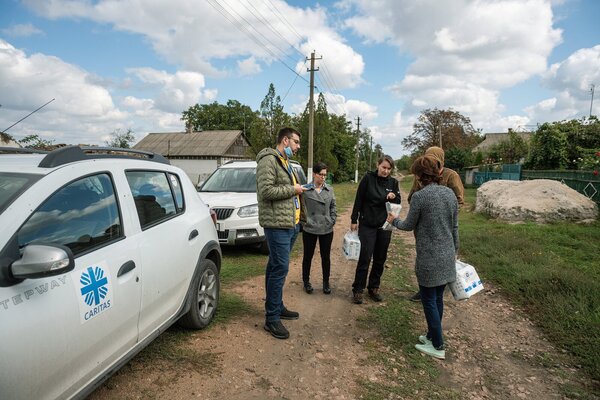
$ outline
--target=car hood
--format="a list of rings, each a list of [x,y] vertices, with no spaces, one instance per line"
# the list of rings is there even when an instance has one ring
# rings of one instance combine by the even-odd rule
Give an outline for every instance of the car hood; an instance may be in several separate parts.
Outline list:
[[[257,204],[257,196],[255,192],[246,192],[242,193],[238,192],[198,192],[199,195],[203,202],[213,208],[231,207],[238,208],[250,205]]]

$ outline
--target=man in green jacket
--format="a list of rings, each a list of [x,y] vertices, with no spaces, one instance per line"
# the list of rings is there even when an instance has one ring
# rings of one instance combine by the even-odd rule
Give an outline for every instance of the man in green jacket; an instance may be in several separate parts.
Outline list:
[[[269,249],[269,257],[265,274],[265,285],[266,291],[265,310],[266,318],[264,329],[271,333],[275,338],[284,339],[289,338],[289,332],[281,322],[281,319],[293,320],[299,318],[299,313],[287,309],[283,303],[283,288],[289,268],[289,260],[292,247],[299,231],[300,207],[300,200],[299,196],[305,189],[299,184],[299,180],[288,160],[300,149],[300,133],[292,128],[282,128],[278,134],[276,147],[262,149],[257,156],[257,170],[256,174],[257,184],[257,193],[259,212],[259,223],[264,229]]]

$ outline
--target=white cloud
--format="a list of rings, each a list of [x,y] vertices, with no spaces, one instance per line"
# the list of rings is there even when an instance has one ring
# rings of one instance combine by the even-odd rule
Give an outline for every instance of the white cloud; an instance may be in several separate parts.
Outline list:
[[[259,63],[257,62],[255,57],[249,57],[245,59],[237,61],[238,68],[240,75],[244,76],[251,75],[255,75],[261,73],[262,69]]]
[[[470,117],[475,126],[496,130],[511,121],[526,121],[527,117],[502,117],[505,107],[499,103],[500,90],[511,87],[546,71],[546,61],[553,48],[562,42],[562,31],[553,27],[552,3],[548,0],[501,0],[491,2],[458,0],[423,0],[418,7],[411,2],[401,2],[393,0],[341,0],[345,9],[354,9],[358,14],[346,19],[346,26],[370,42],[385,42],[411,55],[414,59],[403,79],[387,88],[405,100],[404,116],[410,118],[426,108],[452,108]]]
[[[144,79],[145,86],[158,87],[159,93],[155,99],[127,96],[120,100],[120,108],[115,106],[111,92],[99,83],[101,79],[59,58],[38,53],[29,55],[0,38],[0,93],[11,93],[10,97],[3,99],[0,117],[0,129],[4,129],[51,99],[55,100],[7,132],[19,139],[31,134],[37,134],[56,143],[85,144],[102,144],[109,133],[117,129],[133,129],[137,136],[150,131],[183,130],[180,107],[176,112],[166,112],[157,106],[161,102],[171,105],[171,101],[182,104],[203,99],[212,99],[217,93],[213,90],[203,90],[204,80],[202,75],[183,71],[171,74],[149,69],[136,69],[137,79]]]
[[[205,84],[204,75],[195,72],[185,71],[178,71],[174,74],[170,74],[164,71],[160,71],[147,67],[142,68],[134,68],[128,69],[128,72],[134,75],[145,84],[157,88],[160,92],[155,101],[155,107],[163,111],[174,113],[180,112],[199,102],[212,101],[216,93],[212,90],[207,91],[203,91]]]
[[[589,115],[591,102],[591,85],[596,84],[596,99],[600,98],[597,94],[600,86],[600,44],[591,48],[579,49],[562,62],[553,64],[545,75],[543,81],[544,85],[556,92],[555,96],[541,101],[525,110],[532,121],[556,121],[577,118]],[[595,103],[591,114],[600,115],[600,101]]]
[[[197,71],[210,76],[223,76],[227,73],[211,64],[212,60],[229,58],[246,60],[250,57],[268,64],[280,59],[292,68],[298,61],[303,62],[313,49],[320,53],[329,65],[338,90],[347,87],[353,87],[362,82],[361,75],[364,68],[362,57],[345,44],[343,39],[328,25],[326,10],[317,6],[313,9],[294,7],[281,0],[271,0],[267,2],[215,2],[180,0],[172,0],[168,2],[140,2],[136,0],[101,0],[94,2],[75,2],[71,0],[24,0],[25,4],[40,15],[50,18],[85,18],[101,23],[109,24],[118,30],[143,35],[151,44],[154,50],[172,64],[181,65],[184,70]],[[242,61],[242,67],[253,66],[248,61]]]
[[[36,35],[41,35],[45,33],[30,23],[26,24],[16,24],[2,30],[2,32],[8,36],[13,37],[26,37]]]
[[[347,118],[354,121],[357,116],[360,116],[363,121],[367,122],[376,119],[378,115],[377,107],[366,102],[353,99],[346,99],[342,94],[335,94],[327,92],[323,92],[327,106],[328,112],[338,115],[346,115]],[[298,114],[303,112],[308,102],[308,97],[295,104],[291,107],[293,112]],[[315,94],[314,99],[316,105],[318,98],[318,94]]]

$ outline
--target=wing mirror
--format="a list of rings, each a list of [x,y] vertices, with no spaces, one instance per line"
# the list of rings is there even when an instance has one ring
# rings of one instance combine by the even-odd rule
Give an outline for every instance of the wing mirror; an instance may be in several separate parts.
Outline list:
[[[22,258],[12,263],[11,270],[12,276],[19,279],[34,278],[40,278],[50,276],[59,275],[73,270],[75,265],[73,255],[70,249],[66,246],[37,244],[31,244],[25,247]]]

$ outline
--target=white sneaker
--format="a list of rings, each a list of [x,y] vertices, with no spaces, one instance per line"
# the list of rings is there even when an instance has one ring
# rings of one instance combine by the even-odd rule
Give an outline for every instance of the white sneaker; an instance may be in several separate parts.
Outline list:
[[[418,339],[421,343],[426,345],[427,344],[432,344],[431,340],[426,337],[426,335],[420,335],[418,338]]]
[[[415,345],[415,348],[421,352],[425,354],[429,355],[435,358],[444,360],[445,358],[445,350],[439,350],[435,349],[431,343],[427,343],[429,344],[419,344]]]

